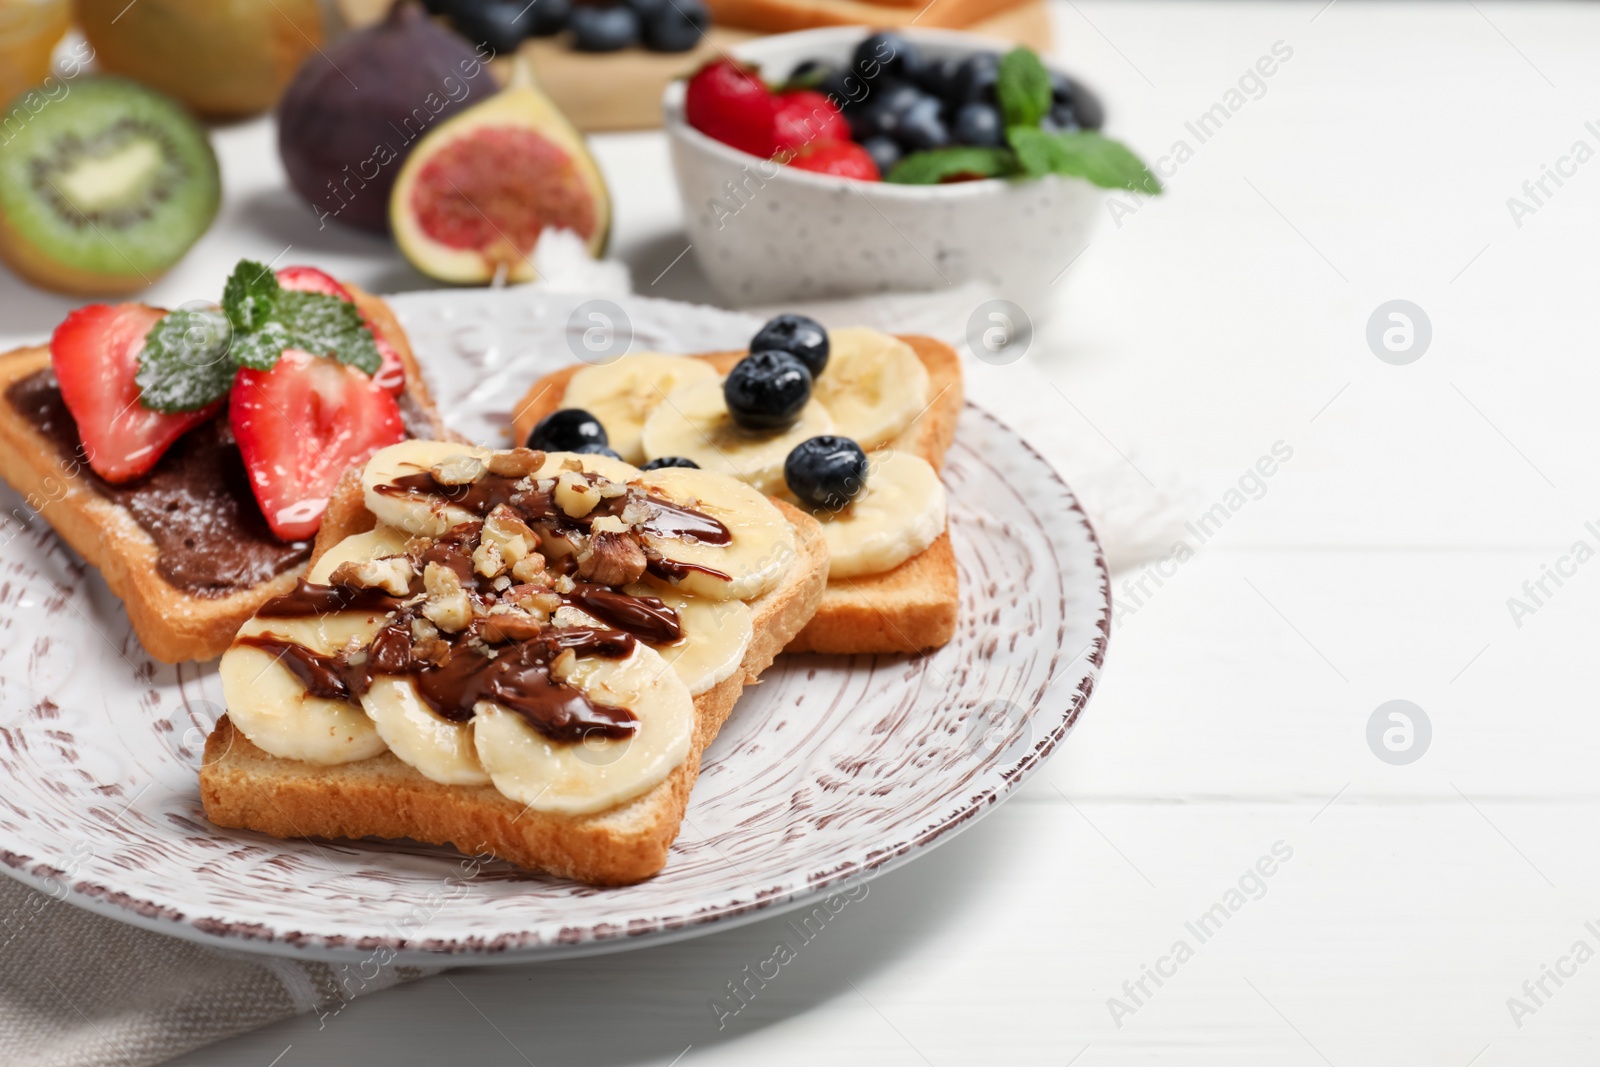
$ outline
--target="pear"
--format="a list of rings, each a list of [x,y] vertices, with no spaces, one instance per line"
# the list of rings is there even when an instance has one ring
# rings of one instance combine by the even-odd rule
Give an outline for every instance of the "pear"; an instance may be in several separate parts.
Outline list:
[[[302,62],[318,50],[324,39],[323,15],[316,0],[125,0],[75,0],[76,19],[92,47],[102,70],[123,75],[177,98],[194,111],[206,117],[233,118],[257,114],[271,108]]]

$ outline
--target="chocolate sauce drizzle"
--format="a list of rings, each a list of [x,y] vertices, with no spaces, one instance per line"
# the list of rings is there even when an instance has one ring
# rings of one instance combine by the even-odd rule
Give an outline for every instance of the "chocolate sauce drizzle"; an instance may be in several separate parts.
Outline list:
[[[268,600],[256,613],[264,617],[295,617],[316,616],[345,611],[367,611],[382,613],[398,610],[402,603],[401,599],[390,595],[381,589],[312,583],[301,577],[290,593]]]
[[[297,677],[310,695],[327,699],[360,700],[378,676],[409,676],[427,706],[447,722],[469,722],[479,701],[491,701],[514,711],[544,737],[573,744],[593,735],[619,741],[638,729],[638,719],[629,709],[594,703],[584,692],[552,676],[552,663],[568,649],[578,655],[625,658],[640,640],[660,644],[683,639],[679,615],[657,597],[629,595],[605,585],[577,580],[561,599],[612,628],[538,626],[525,617],[480,615],[461,633],[415,638],[411,608],[424,587],[420,572],[404,598],[380,590],[300,581],[292,592],[268,602],[257,614],[270,618],[305,617],[344,611],[397,612],[359,655],[325,655],[271,632],[240,638],[238,643],[269,652]],[[629,502],[626,496],[604,499],[587,515],[574,519],[556,506],[551,494],[519,479],[487,473],[471,484],[448,486],[426,472],[399,477],[375,490],[385,495],[437,495],[481,517],[507,504],[540,533],[585,532],[600,515],[619,515]],[[499,596],[474,569],[470,547],[482,536],[480,520],[455,525],[431,543],[419,561],[449,567],[474,601],[492,605]],[[654,536],[721,545],[731,542],[731,531],[714,517],[651,495],[651,515],[641,528]],[[651,572],[680,577],[692,569],[727,578],[713,569],[651,557]],[[571,570],[571,558],[551,562],[551,570]]]
[[[540,636],[489,650],[464,640],[448,642],[436,662],[416,658],[408,621],[402,619],[382,629],[360,664],[341,655],[321,654],[293,640],[269,633],[240,637],[236,643],[261,649],[279,660],[314,697],[355,701],[369,691],[376,676],[409,675],[426,705],[442,718],[455,724],[471,721],[478,701],[496,702],[520,715],[532,728],[553,741],[572,744],[596,736],[617,741],[632,736],[639,722],[630,709],[595,703],[584,692],[551,676],[551,663],[563,651],[615,659],[625,658],[635,648],[635,637],[622,631],[575,627],[546,629]]]

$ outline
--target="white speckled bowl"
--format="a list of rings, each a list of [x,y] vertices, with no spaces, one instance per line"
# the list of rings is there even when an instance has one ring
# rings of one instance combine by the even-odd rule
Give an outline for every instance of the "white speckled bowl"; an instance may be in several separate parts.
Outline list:
[[[993,179],[934,186],[910,186],[852,180],[807,172],[765,161],[716,141],[687,125],[683,115],[685,82],[670,84],[663,97],[664,118],[689,236],[704,271],[724,298],[739,305],[854,296],[872,292],[937,290],[971,281],[986,282],[1039,318],[1048,307],[1044,297],[1052,283],[1085,246],[1105,199],[1104,191],[1080,180],[1052,176],[1030,180]],[[802,60],[813,57],[843,63],[868,30],[857,27],[836,27],[758,38],[732,50],[736,57],[758,64],[769,81],[781,79]],[[953,31],[913,30],[907,34],[930,56],[1009,50],[1005,42]]]

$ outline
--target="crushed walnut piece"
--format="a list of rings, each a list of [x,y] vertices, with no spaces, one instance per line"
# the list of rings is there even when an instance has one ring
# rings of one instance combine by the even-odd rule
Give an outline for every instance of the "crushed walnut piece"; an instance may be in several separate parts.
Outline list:
[[[450,486],[470,484],[480,480],[487,471],[486,465],[474,456],[463,454],[450,457],[433,466],[429,471],[435,481],[442,485]]]
[[[589,514],[600,500],[599,491],[580,472],[564,471],[558,476],[553,496],[556,503],[566,515],[572,518],[581,518]]]
[[[338,565],[329,576],[329,584],[367,589],[378,588],[393,596],[405,596],[410,590],[410,584],[415,574],[411,561],[406,556],[392,556],[373,559],[349,560]]]
[[[551,661],[549,669],[550,676],[559,682],[566,682],[576,668],[577,656],[571,648],[565,648]]]
[[[542,582],[546,575],[546,562],[544,556],[538,553],[532,553],[511,566],[511,576],[517,582],[523,584]]]
[[[493,543],[508,566],[513,566],[533,552],[539,542],[537,534],[507,505],[501,504],[492,509],[484,520],[482,535],[485,543]]]
[[[456,633],[464,629],[471,622],[472,610],[471,602],[455,571],[436,562],[429,562],[424,570],[424,587],[427,595],[421,613],[445,632]]]
[[[520,478],[533,474],[543,466],[546,458],[545,452],[522,447],[497,451],[488,456],[487,467],[490,473],[503,477]]]
[[[617,532],[600,532],[591,539],[590,550],[586,557],[580,553],[578,569],[579,576],[604,585],[619,586],[638,581],[645,571],[647,560],[641,547],[633,537]]]
[[[486,643],[495,644],[528,640],[539,636],[543,629],[543,623],[534,616],[523,613],[506,613],[481,616],[474,625],[477,632]]]

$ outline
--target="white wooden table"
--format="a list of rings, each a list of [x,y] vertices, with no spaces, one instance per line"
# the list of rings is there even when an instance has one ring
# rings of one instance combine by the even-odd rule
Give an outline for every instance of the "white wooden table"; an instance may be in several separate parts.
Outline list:
[[[772,950],[782,918],[673,946],[557,965],[459,971],[356,1002],[331,1019],[301,1018],[187,1057],[182,1065],[419,1064],[1179,1064],[1498,1065],[1592,1063],[1600,1004],[1600,859],[1595,850],[1600,561],[1564,562],[1579,541],[1600,550],[1597,407],[1595,234],[1600,233],[1600,162],[1561,163],[1579,141],[1600,150],[1600,9],[1526,4],[1121,4],[1059,1],[1060,53],[1110,100],[1114,130],[1153,160],[1182,139],[1194,150],[1169,178],[1171,194],[1103,228],[1067,280],[1061,321],[1029,359],[1074,399],[1061,420],[1091,419],[1101,439],[1154,477],[1176,470],[1199,490],[1196,519],[1217,504],[1211,537],[1161,579],[1119,574],[1120,617],[1100,691],[1065,749],[1009,803],[944,848],[880,880],[721,1030],[708,1003]],[[281,190],[268,127],[256,122],[217,132],[230,198],[218,227],[150,299],[166,303],[210,295],[235,258],[290,253],[386,291],[424,286],[381,241],[324,230]],[[595,142],[618,201],[615,247],[643,289],[684,247],[660,137],[624,134]],[[1415,302],[1431,321],[1432,345],[1410,366],[1380,362],[1365,339],[1369,316],[1394,298]],[[1406,766],[1382,761],[1367,744],[1368,718],[1391,699],[1414,701],[1432,724],[1426,754]],[[0,278],[0,329],[18,339],[43,335],[70,305]],[[1189,128],[1279,41],[1279,63],[1202,144]],[[648,291],[706,299],[690,256]],[[1280,441],[1293,455],[1240,498],[1227,494]],[[1548,166],[1571,172],[1534,202],[1522,189]],[[1569,572],[1534,601],[1523,590],[1548,568]],[[1513,219],[1509,196],[1535,208]]]

